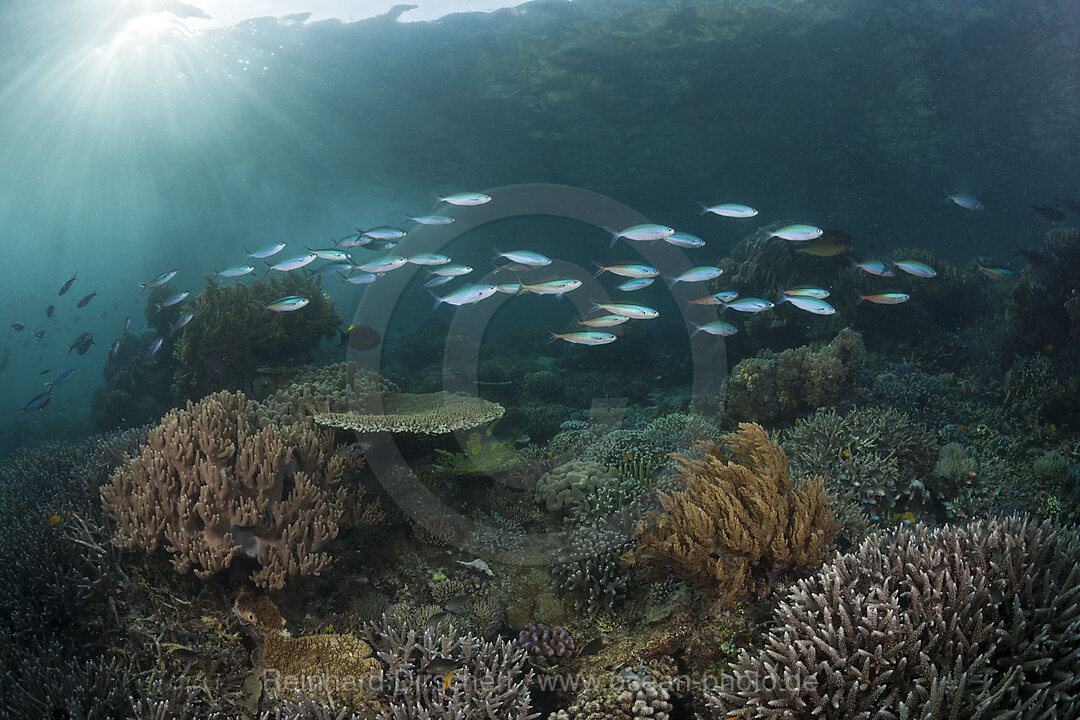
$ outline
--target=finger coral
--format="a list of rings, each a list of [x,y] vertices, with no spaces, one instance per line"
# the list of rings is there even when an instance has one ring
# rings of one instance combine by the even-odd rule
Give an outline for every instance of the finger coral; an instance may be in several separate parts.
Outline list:
[[[318,574],[332,559],[319,549],[336,536],[342,523],[374,520],[378,516],[360,509],[361,489],[353,489],[344,480],[345,473],[359,463],[356,457],[334,451],[332,433],[294,424],[279,427],[260,415],[257,406],[240,393],[220,392],[171,412],[152,430],[138,454],[128,457],[100,490],[105,511],[118,523],[113,543],[126,550],[141,549],[151,553],[165,547],[178,573],[192,571],[205,578],[245,558],[255,563],[249,579],[262,588],[282,588],[288,575]]]
[[[813,577],[800,582],[776,612],[776,625],[757,652],[743,652],[733,675],[725,676],[706,694],[717,718],[771,718],[828,720],[973,717],[1019,720],[1080,716],[1080,568],[1074,563],[1080,548],[1075,528],[1014,516],[930,530],[923,526],[904,527],[866,539],[854,552],[839,557]]]
[[[650,514],[649,521],[639,524],[639,548],[626,554],[623,560],[633,563],[646,556],[669,567],[678,574],[707,586],[716,586],[722,602],[733,601],[743,590],[753,568],[761,563],[776,568],[803,566],[821,561],[824,547],[838,531],[820,478],[795,486],[789,474],[787,460],[779,445],[770,442],[767,433],[757,424],[742,423],[739,431],[723,437],[734,453],[734,460],[728,459],[717,445],[707,442],[699,443],[701,457],[674,456],[686,489],[671,494],[657,493],[664,512]]]

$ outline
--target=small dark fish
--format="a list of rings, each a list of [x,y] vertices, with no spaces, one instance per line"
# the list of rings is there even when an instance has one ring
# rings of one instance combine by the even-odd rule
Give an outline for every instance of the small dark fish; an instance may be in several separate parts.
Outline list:
[[[445,658],[436,658],[427,664],[426,669],[429,673],[442,674],[461,668],[465,661]]]
[[[76,279],[78,274],[76,273],[68,280],[63,284],[59,291],[58,295],[63,296],[70,288]]]
[[[1015,254],[1016,256],[1021,257],[1033,266],[1045,266],[1049,265],[1053,262],[1050,257],[1042,253],[1017,248]]]
[[[453,612],[444,611],[435,614],[430,617],[425,624],[425,626],[435,626],[444,620],[448,619],[453,616]]]
[[[381,342],[381,335],[375,330],[369,326],[363,325],[350,325],[348,329],[343,332],[339,327],[339,347],[348,343],[349,347],[357,351],[365,351],[370,350],[378,346]]]
[[[85,332],[78,337],[73,344],[69,345],[69,355],[72,350],[76,350],[80,355],[85,354],[94,342],[92,334],[88,332]]]
[[[1075,200],[1061,199],[1055,198],[1055,200],[1059,206],[1063,206],[1075,215],[1080,215],[1080,201]]]
[[[447,611],[456,611],[461,609],[467,604],[471,597],[468,593],[462,593],[448,600],[444,606]]]
[[[996,604],[1002,602],[1004,598],[1002,592],[995,586],[990,586],[989,591],[989,597],[991,601]]]
[[[96,289],[94,292],[88,295],[83,297],[77,304],[76,308],[84,308],[97,294]]]
[[[34,337],[39,340],[46,336],[46,330],[42,329],[34,332]]]
[[[16,331],[21,331],[25,329],[25,325],[23,323],[16,321],[11,322],[11,327]]]
[[[851,247],[852,241],[851,236],[842,230],[831,229],[825,231],[817,237],[808,241],[792,243],[789,249],[795,252],[821,257],[831,257],[845,253]]]
[[[117,338],[111,345],[108,352],[108,360],[110,361],[114,360],[118,352],[121,343],[121,339]]]
[[[47,318],[52,318],[54,314],[55,310],[55,306],[51,305],[49,305],[46,310],[46,314]]]
[[[588,642],[577,654],[579,656],[587,656],[597,654],[604,646],[603,639],[598,637]]]
[[[123,325],[122,334],[126,334],[129,330],[131,325],[132,320],[130,315],[125,318]]]
[[[39,375],[43,376],[49,374],[51,371],[51,369],[47,368],[39,373]]]
[[[1053,222],[1063,222],[1066,218],[1065,214],[1055,206],[1037,206],[1033,203],[1030,203],[1034,211],[1041,216]]]
[[[40,410],[47,406],[51,400],[51,389],[36,396],[21,408],[21,413],[24,414]]]
[[[623,662],[615,662],[604,667],[604,670],[611,672],[617,671],[625,667],[627,665]]]

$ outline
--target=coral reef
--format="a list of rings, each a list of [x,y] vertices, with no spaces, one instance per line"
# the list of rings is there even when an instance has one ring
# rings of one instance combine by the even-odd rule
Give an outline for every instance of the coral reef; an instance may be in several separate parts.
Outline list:
[[[369,624],[365,637],[386,667],[382,691],[389,704],[388,720],[531,720],[529,684],[533,672],[525,669],[526,651],[509,640],[499,639],[485,641],[471,634],[462,634],[450,626],[426,627],[421,631],[401,627],[385,616],[381,622]]]
[[[801,581],[776,611],[776,627],[768,632],[764,647],[741,655],[737,669],[708,692],[716,718],[848,719],[858,717],[954,717],[978,709],[979,716],[1023,720],[1047,717],[1076,717],[1080,709],[1080,572],[1074,562],[1080,547],[1074,528],[1013,516],[932,530],[921,525],[872,536],[851,553],[839,557],[811,578]]]
[[[315,421],[321,425],[363,433],[374,432],[385,432],[427,435],[435,435],[470,429],[497,420],[504,412],[503,406],[479,398],[439,393],[418,394],[402,393],[389,393],[381,396],[367,412],[361,411],[316,414]]]
[[[534,623],[520,630],[517,643],[527,651],[530,662],[536,665],[545,666],[551,664],[557,664],[560,660],[572,657],[574,653],[575,645],[573,638],[568,630],[560,626],[549,626],[543,623]]]
[[[153,552],[164,546],[171,554],[174,567],[180,574],[192,570],[203,579],[244,559],[257,563],[249,578],[260,587],[281,588],[289,575],[316,574],[330,562],[330,556],[319,550],[339,533],[339,524],[376,518],[360,506],[363,490],[345,482],[345,475],[359,467],[360,458],[334,451],[332,434],[296,425],[278,426],[260,419],[257,406],[240,393],[221,392],[171,412],[149,434],[147,442],[138,455],[127,458],[101,490],[104,510],[118,523],[114,541],[118,547]]]
[[[342,319],[316,280],[295,272],[245,284],[219,284],[211,280],[196,299],[193,317],[176,343],[173,353],[176,363],[172,394],[179,399],[197,399],[219,390],[250,390],[258,367],[301,364],[306,360],[322,338],[332,338]],[[311,303],[300,312],[288,313],[265,312],[263,306],[285,296],[301,296],[309,299]]]
[[[623,671],[610,686],[587,687],[569,708],[551,713],[547,720],[636,720],[648,718],[655,720],[668,720],[672,710],[671,695],[652,672],[643,668]]]
[[[842,329],[829,344],[816,351],[807,345],[776,353],[766,350],[737,364],[731,372],[726,403],[727,412],[733,419],[769,423],[789,421],[812,412],[815,408],[834,405],[849,396],[854,382],[854,374],[862,365],[865,355],[862,337],[852,329]]]
[[[104,370],[104,383],[94,389],[91,406],[95,427],[101,431],[155,422],[171,408],[170,383],[175,369],[170,356],[164,350],[151,358],[147,356],[147,349],[156,336],[151,332],[136,333],[132,332],[122,337],[115,353],[108,357]]]
[[[604,610],[611,610],[626,598],[626,589],[631,586],[636,573],[634,568],[624,565],[619,558],[633,550],[634,542],[627,530],[595,522],[589,522],[574,528],[570,534],[566,555],[571,559],[552,568],[552,586],[574,597],[585,612],[591,615]]]
[[[1013,288],[1011,300],[1005,312],[1005,321],[1013,338],[1027,350],[1042,349],[1049,345],[1074,350],[1080,345],[1080,296],[1076,292],[1075,280],[1080,270],[1080,230],[1073,228],[1060,228],[1049,231],[1038,250],[1025,254],[1030,263],[1021,273]]]
[[[383,394],[397,392],[397,386],[383,379],[373,371],[359,368],[355,362],[346,362],[321,367],[304,366],[289,375],[289,384],[278,389],[260,402],[267,412],[277,423],[293,423],[308,422],[318,413],[345,412],[371,408]]]
[[[820,478],[796,485],[789,476],[786,455],[759,425],[742,423],[738,432],[723,437],[733,452],[734,460],[729,460],[715,443],[699,443],[700,458],[675,457],[686,489],[671,494],[659,493],[663,513],[650,513],[649,521],[639,524],[639,547],[623,557],[634,563],[645,557],[705,586],[715,586],[723,602],[731,602],[743,592],[754,568],[761,563],[773,569],[805,566],[820,561],[825,547],[837,531]]]
[[[595,462],[572,460],[556,467],[542,476],[535,486],[535,502],[542,503],[549,511],[566,510],[570,513],[580,512],[590,506],[590,497],[605,479],[613,479],[618,476],[611,468]]]
[[[930,431],[894,409],[856,408],[843,415],[831,410],[820,411],[784,434],[783,444],[788,448],[792,467],[799,475],[824,477],[831,489],[840,494],[850,494],[860,505],[884,515],[898,505],[926,503],[930,498],[927,484],[937,450],[936,436]]]

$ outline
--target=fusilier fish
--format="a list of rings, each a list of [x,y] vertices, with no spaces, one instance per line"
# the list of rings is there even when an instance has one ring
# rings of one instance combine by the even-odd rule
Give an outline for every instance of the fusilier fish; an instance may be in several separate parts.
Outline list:
[[[965,194],[948,195],[948,199],[963,208],[973,211],[980,211],[985,209],[983,203],[973,196]]]
[[[502,251],[492,248],[498,257],[503,257],[514,262],[531,267],[539,267],[548,265],[552,262],[550,258],[539,253],[525,250],[507,251]]]
[[[73,344],[69,345],[69,355],[72,350],[76,351],[81,355],[86,353],[90,347],[94,344],[93,335],[88,332],[84,332],[75,340]]]
[[[371,273],[375,273],[388,272],[401,267],[407,263],[406,258],[401,256],[386,256],[356,266],[360,271]]]
[[[749,297],[739,299],[729,302],[721,303],[721,312],[730,309],[738,312],[755,313],[766,311],[774,308],[774,303],[760,298]]]
[[[496,284],[497,292],[504,294],[517,295],[522,292],[522,285],[519,283],[505,283],[501,284]]]
[[[85,296],[78,301],[76,308],[83,308],[98,294],[96,290],[94,292]]]
[[[856,304],[866,301],[876,304],[890,305],[903,303],[910,299],[910,295],[898,292],[881,293],[864,295],[859,295],[859,299],[856,302]]]
[[[699,215],[709,214],[713,214],[726,217],[739,218],[753,217],[758,215],[758,211],[752,207],[740,204],[732,203],[717,204],[709,206],[699,202],[701,208]]]
[[[873,260],[862,262],[856,262],[852,261],[852,266],[870,274],[883,277],[892,277],[894,274],[887,264],[881,261]]]
[[[363,246],[371,242],[373,238],[364,236],[358,233],[357,234],[353,234],[334,242],[335,246],[342,247],[356,247]]]
[[[376,252],[384,252],[392,249],[398,246],[398,242],[394,240],[377,240],[372,240],[363,246],[366,249]]]
[[[788,224],[775,229],[762,228],[767,237],[779,237],[785,240],[796,242],[804,242],[816,239],[821,236],[824,232],[821,228],[807,224]]]
[[[430,266],[443,265],[450,262],[451,258],[445,255],[433,253],[426,253],[409,256],[407,262],[418,265]]]
[[[25,325],[21,322],[17,321],[13,321],[10,325],[17,332],[21,331],[25,329]]]
[[[21,413],[26,414],[40,410],[47,406],[51,400],[51,387],[50,390],[36,396],[21,408]]]
[[[159,304],[155,304],[155,308],[159,312],[164,308],[171,307],[181,302],[189,296],[189,291],[185,291],[176,294],[170,297]]]
[[[450,275],[436,275],[426,282],[423,287],[426,288],[436,287],[453,281],[454,276]]]
[[[64,282],[58,293],[61,296],[65,294],[70,288],[78,276],[76,272],[70,279]]]
[[[437,201],[457,206],[475,206],[485,204],[491,201],[492,197],[484,193],[474,192],[464,192],[443,196],[436,195]]]
[[[937,276],[936,271],[928,265],[922,262],[906,260],[891,261],[893,266],[909,274],[919,277],[927,278]]]
[[[674,246],[691,249],[704,247],[706,243],[700,237],[687,233],[677,232],[663,239],[665,242]]]
[[[624,316],[633,319],[653,319],[659,316],[659,311],[645,306],[630,304],[604,304],[593,302],[592,311],[603,310],[609,313]]]
[[[720,276],[724,272],[721,268],[713,266],[699,266],[688,270],[675,277],[670,279],[671,286],[681,282],[702,282],[710,280]]]
[[[34,332],[33,336],[39,340],[44,338],[47,334],[46,330],[42,329]]]
[[[352,263],[341,262],[336,263],[331,263],[312,271],[308,271],[312,276],[323,277],[331,275],[345,273],[351,271],[353,267]]]
[[[1002,279],[1018,276],[1018,272],[1009,268],[989,266],[982,264],[981,259],[977,259],[978,269],[989,278],[996,279]]]
[[[110,361],[114,360],[118,353],[121,343],[121,338],[117,338],[111,345],[108,351],[108,360]]]
[[[832,315],[836,313],[835,308],[823,300],[818,298],[799,295],[791,295],[785,294],[782,288],[778,288],[781,292],[777,304],[787,302],[802,310],[815,314],[824,315]]]
[[[613,246],[621,237],[629,240],[643,242],[648,242],[665,239],[676,232],[673,228],[663,225],[649,223],[636,225],[627,228],[621,231],[612,233],[611,245]]]
[[[152,341],[148,348],[147,355],[148,358],[153,358],[155,354],[159,351],[165,339],[159,337]]]
[[[830,292],[826,289],[810,286],[799,286],[785,289],[781,287],[779,289],[782,294],[790,296],[799,296],[810,297],[820,299],[829,298]]]
[[[611,333],[592,331],[578,331],[563,333],[558,333],[550,329],[551,336],[548,341],[560,339],[573,344],[590,345],[594,346],[608,344],[616,340],[617,336]]]
[[[268,311],[279,312],[292,312],[304,308],[311,302],[310,299],[298,296],[286,296],[264,306],[263,315]]]
[[[558,279],[545,282],[532,284],[521,284],[522,291],[537,294],[551,294],[559,296],[565,293],[581,287],[582,281],[575,279]]]
[[[691,336],[697,335],[700,332],[705,332],[709,334],[721,336],[729,336],[737,333],[737,328],[729,323],[721,321],[716,321],[701,325],[690,322],[695,329]]]
[[[594,264],[598,269],[595,275],[598,276],[606,271],[619,276],[630,278],[654,278],[660,275],[660,271],[654,267],[640,264],[603,265],[594,261]]]
[[[452,216],[440,215],[436,214],[423,216],[411,216],[405,214],[406,218],[419,224],[426,225],[447,225],[452,223],[456,220]]]
[[[252,265],[235,265],[224,269],[221,271],[214,271],[214,277],[234,278],[243,276],[254,272],[256,268]]]
[[[189,311],[182,314],[170,327],[170,336],[185,327],[193,318],[193,313]]]
[[[122,334],[126,334],[129,330],[131,326],[132,320],[131,316],[127,316],[124,321],[122,329]]]
[[[305,246],[305,249],[314,254],[320,259],[336,262],[352,262],[352,258],[349,252],[337,249],[313,249]]]
[[[375,281],[377,276],[375,274],[364,272],[360,272],[347,276],[343,276],[343,283],[348,283],[356,285],[367,284]]]
[[[263,259],[275,255],[286,247],[286,243],[282,242],[278,242],[267,245],[255,251],[248,251],[247,246],[242,246],[243,249],[248,256],[259,259]]]
[[[276,271],[287,272],[302,268],[315,261],[318,256],[314,253],[309,252],[305,254],[296,256],[272,265],[268,262],[264,260],[267,269],[264,274],[268,274],[271,270]]]
[[[716,293],[687,301],[687,308],[693,305],[706,305],[704,306],[718,305],[730,302],[738,297],[737,291],[721,291]]]
[[[178,270],[174,269],[162,273],[146,283],[139,283],[141,289],[140,293],[148,288],[158,287],[167,283],[178,273]]]
[[[440,276],[446,276],[450,277],[459,276],[473,272],[473,268],[469,266],[460,264],[451,264],[429,270],[429,273]]]
[[[378,226],[364,231],[360,231],[361,237],[364,237],[377,240],[398,240],[404,238],[407,234],[406,230],[391,226]]]
[[[639,290],[649,286],[654,282],[654,278],[639,278],[625,281],[616,286],[616,289],[626,292],[630,292]]]
[[[50,388],[63,384],[69,380],[77,373],[77,369],[72,368],[62,372],[49,384]]]
[[[579,320],[579,325],[590,327],[612,327],[629,321],[631,318],[625,315],[607,314],[592,318]]]
[[[493,295],[498,291],[496,285],[468,285],[446,296],[440,297],[432,293],[432,295],[435,299],[435,304],[433,309],[437,309],[439,305],[445,303],[450,305],[459,306],[476,303]]]
[[[49,305],[46,310],[46,314],[47,318],[52,318],[55,312],[55,306],[51,305]]]

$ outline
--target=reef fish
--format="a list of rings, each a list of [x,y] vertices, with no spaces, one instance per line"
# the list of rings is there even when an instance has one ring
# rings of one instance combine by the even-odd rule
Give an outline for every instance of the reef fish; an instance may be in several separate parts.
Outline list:
[[[152,341],[148,348],[147,355],[148,358],[153,358],[155,354],[159,351],[165,339],[159,337]]]
[[[690,322],[694,329],[692,336],[696,335],[700,332],[705,332],[709,334],[720,336],[729,336],[737,333],[737,328],[729,323],[721,321],[716,321],[701,325]]]
[[[377,277],[377,275],[365,272],[358,272],[347,276],[342,276],[343,278],[342,282],[356,285],[372,283]]]
[[[800,242],[805,242],[813,240],[820,237],[824,232],[822,229],[812,225],[804,224],[787,224],[774,229],[762,228],[767,237],[779,237],[787,241]]]
[[[496,285],[469,285],[445,296],[440,297],[432,293],[435,298],[435,304],[433,309],[437,309],[439,305],[445,303],[450,305],[459,306],[467,304],[474,304],[495,294],[497,291]]]
[[[561,296],[565,293],[581,287],[583,281],[575,279],[558,279],[540,283],[530,284],[521,284],[522,291],[537,294],[550,294]]]
[[[530,267],[540,267],[548,265],[552,262],[550,258],[542,254],[527,250],[503,251],[493,248],[493,251],[497,257],[502,257],[516,263]]]
[[[836,313],[835,308],[823,300],[809,296],[791,295],[784,294],[783,289],[780,287],[780,294],[777,304],[784,303],[789,303],[800,309],[814,314],[825,315],[832,315]]]
[[[121,343],[121,338],[117,338],[111,345],[108,351],[108,360],[110,361],[114,360],[118,353]]]
[[[432,253],[426,253],[409,256],[406,261],[412,264],[428,266],[444,265],[451,262],[451,258],[445,255]]]
[[[820,299],[824,299],[829,297],[830,293],[827,289],[810,286],[799,286],[787,289],[780,287],[778,289],[782,294],[790,296],[799,296],[810,297]]]
[[[407,258],[400,256],[386,256],[356,266],[362,272],[375,273],[388,272],[401,267],[407,263]]]
[[[77,368],[71,368],[60,373],[49,385],[50,388],[63,384],[72,378],[77,372]]]
[[[335,262],[339,262],[352,263],[352,257],[349,252],[337,249],[314,249],[304,246],[308,251],[315,254],[320,259]]]
[[[186,326],[193,318],[193,313],[189,311],[182,314],[170,327],[170,336]]]
[[[255,267],[251,265],[236,265],[224,269],[221,271],[214,271],[214,277],[220,277],[231,278],[240,277],[254,272]]]
[[[870,274],[883,277],[892,277],[894,273],[885,262],[874,260],[859,262],[852,261],[852,266]]]
[[[447,225],[455,222],[455,217],[437,214],[422,216],[411,216],[404,213],[407,219],[422,225]]]
[[[579,331],[563,333],[558,333],[552,330],[548,330],[551,334],[549,342],[556,339],[560,339],[573,344],[590,345],[601,345],[608,344],[616,340],[617,336],[611,333],[592,331]]]
[[[891,263],[894,267],[898,268],[904,272],[919,277],[928,278],[937,276],[936,271],[928,265],[922,262],[905,260],[898,260]]]
[[[663,239],[665,242],[674,246],[691,249],[704,247],[706,243],[700,237],[687,233],[677,232]]]
[[[699,202],[701,208],[699,215],[709,214],[713,214],[726,217],[739,218],[746,218],[758,215],[758,210],[746,205],[731,203],[716,204],[709,206],[703,203]]]
[[[381,335],[372,327],[365,325],[361,325],[351,324],[347,330],[338,329],[339,337],[339,347],[347,343],[350,348],[359,351],[365,351],[370,350],[378,346],[381,342]]]
[[[946,197],[962,208],[973,211],[980,211],[985,209],[983,203],[973,196],[966,194],[953,194]]]
[[[598,269],[595,275],[598,276],[606,271],[619,276],[630,278],[654,278],[660,275],[660,271],[652,266],[637,264],[626,264],[606,266],[594,261],[594,264]]]
[[[987,266],[982,263],[981,259],[976,260],[979,271],[980,271],[988,277],[995,279],[1001,279],[1014,277],[1018,275],[1017,271],[1008,268],[1002,267]]]
[[[176,294],[170,297],[159,304],[155,304],[155,308],[159,312],[163,309],[177,304],[181,302],[189,296],[189,291],[185,291]]]
[[[607,314],[592,318],[579,320],[579,325],[590,327],[612,327],[626,322],[630,320],[629,316],[613,314]]]
[[[898,292],[888,292],[886,293],[881,293],[865,295],[859,295],[859,300],[855,301],[857,305],[864,300],[876,304],[882,304],[886,305],[899,304],[910,300],[910,295]]]
[[[131,326],[132,320],[131,316],[127,316],[124,321],[122,329],[122,334],[126,334],[129,330]]]
[[[87,295],[80,299],[76,306],[78,308],[82,308],[89,304],[89,303],[97,294],[96,290],[92,293]]]
[[[51,400],[51,389],[36,396],[27,403],[21,408],[21,413],[26,414],[40,410],[47,406]]]
[[[13,321],[10,325],[17,332],[21,331],[25,329],[25,325],[21,322],[17,321]]]
[[[69,355],[72,350],[76,350],[80,355],[85,354],[94,342],[92,333],[84,332],[69,346]]]
[[[756,313],[769,310],[774,307],[774,303],[760,298],[749,297],[735,300],[731,302],[721,303],[721,313],[729,308],[738,312],[752,313]]]
[[[33,335],[38,340],[42,339],[47,335],[46,330],[42,329],[34,332]]]
[[[716,293],[689,300],[687,302],[687,308],[696,305],[704,305],[708,306],[729,303],[738,297],[737,291],[721,291]]]
[[[673,228],[663,225],[648,223],[650,224],[641,224],[632,226],[618,232],[612,232],[612,238],[611,243],[612,247],[620,238],[635,241],[650,242],[666,238],[676,233]]]
[[[57,294],[61,296],[65,294],[70,288],[78,276],[76,272],[69,280],[65,281]]]
[[[392,226],[378,226],[360,232],[361,237],[379,240],[398,240],[403,238],[408,234],[405,230]]]
[[[1034,212],[1048,220],[1055,222],[1063,222],[1066,218],[1065,214],[1060,210],[1058,206],[1038,206],[1033,203],[1030,203]]]
[[[485,204],[491,201],[492,197],[484,193],[474,192],[462,192],[444,196],[435,196],[438,201],[457,206],[475,206]]]
[[[681,282],[702,282],[710,280],[720,276],[724,272],[721,268],[713,266],[698,266],[690,269],[673,278],[669,279],[672,286]]]
[[[315,261],[318,257],[315,253],[309,252],[309,253],[298,255],[273,265],[264,260],[267,269],[264,274],[268,274],[272,270],[276,271],[287,272],[302,268]]]
[[[852,242],[851,236],[844,231],[833,229],[823,231],[820,237],[801,243],[791,243],[788,248],[795,252],[818,257],[832,257],[843,253],[850,249]]]
[[[52,318],[55,312],[55,306],[53,305],[49,305],[46,310],[46,314],[47,318]]]
[[[268,311],[279,312],[292,312],[303,308],[310,304],[310,299],[298,296],[286,296],[264,306],[263,314]]]
[[[603,310],[609,313],[624,316],[633,319],[652,319],[659,316],[659,312],[655,309],[640,305],[630,304],[604,304],[593,302],[592,311]]]
[[[449,277],[459,276],[473,272],[473,268],[469,266],[460,264],[450,264],[430,270],[428,272],[434,275]]]
[[[639,278],[625,281],[616,286],[616,289],[626,292],[636,291],[649,286],[654,282],[654,278]]]
[[[278,253],[286,247],[286,243],[282,242],[278,242],[267,245],[255,251],[249,251],[246,246],[242,246],[243,249],[248,256],[259,259],[264,259]]]
[[[497,292],[504,294],[517,295],[522,292],[522,285],[519,283],[504,283],[500,284],[496,284]]]
[[[145,283],[138,283],[141,289],[139,294],[147,288],[158,287],[167,283],[178,273],[178,270],[174,269],[163,272],[151,280]]]

